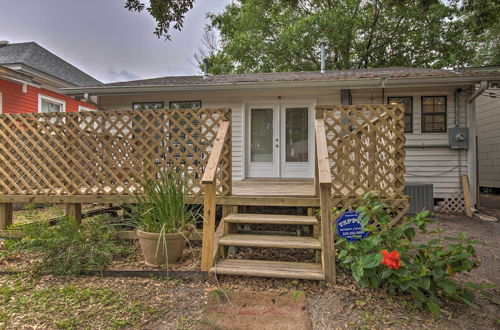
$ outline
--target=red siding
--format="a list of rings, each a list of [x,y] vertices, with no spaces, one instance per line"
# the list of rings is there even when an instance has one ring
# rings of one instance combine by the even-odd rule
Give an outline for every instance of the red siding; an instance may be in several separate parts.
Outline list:
[[[66,102],[66,112],[74,112],[78,111],[78,106],[80,105],[89,108],[96,109],[96,107],[83,101],[79,101],[56,92],[41,88],[31,86],[27,85],[27,93],[22,92],[22,84],[12,82],[0,79],[0,93],[2,93],[2,113],[38,113],[38,94],[41,94],[61,100]]]

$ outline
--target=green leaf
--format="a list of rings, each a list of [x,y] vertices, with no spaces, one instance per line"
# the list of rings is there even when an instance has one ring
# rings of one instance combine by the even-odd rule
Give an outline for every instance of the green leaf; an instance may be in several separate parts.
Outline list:
[[[440,306],[436,303],[431,301],[426,304],[429,311],[435,315],[438,316],[440,315]]]
[[[347,250],[343,250],[339,252],[338,257],[339,260],[343,258],[347,255],[348,251]]]
[[[405,235],[408,239],[408,240],[412,241],[415,236],[416,233],[414,229],[415,228],[409,227],[405,230],[404,235],[405,233]]]
[[[450,295],[455,293],[457,287],[455,282],[451,280],[445,279],[441,281],[440,281],[437,283],[439,287],[441,287],[447,294],[451,294]]]
[[[363,268],[373,268],[378,266],[379,265],[380,265],[382,259],[382,255],[379,253],[375,254],[374,254],[362,257],[361,261],[362,263]]]
[[[388,277],[392,274],[392,270],[387,268],[384,268],[380,276],[381,279],[384,279]]]

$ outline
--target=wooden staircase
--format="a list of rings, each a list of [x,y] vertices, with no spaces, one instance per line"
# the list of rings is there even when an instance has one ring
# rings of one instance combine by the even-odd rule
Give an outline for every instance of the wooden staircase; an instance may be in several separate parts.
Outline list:
[[[297,225],[301,227],[316,227],[316,230],[310,230],[311,234],[318,231],[319,224],[315,216],[280,215],[268,214],[245,214],[233,213],[226,216],[222,219],[223,234],[216,238],[215,246],[218,250],[213,267],[209,268],[210,273],[218,275],[237,275],[303,279],[324,281],[325,277],[322,264],[316,263],[272,261],[236,259],[227,259],[227,248],[231,246],[241,247],[264,248],[303,249],[309,249],[319,251],[323,250],[320,238],[308,236],[292,236],[284,231],[281,235],[271,234],[265,231],[253,232],[251,234],[238,232],[237,225],[274,225],[280,227],[287,225]]]
[[[319,280],[328,283],[335,283],[335,250],[332,229],[332,181],[324,122],[321,118],[315,120],[316,150],[315,199],[319,199],[319,205],[321,224],[312,216],[281,215],[267,214],[241,214],[235,209],[241,206],[261,206],[268,207],[275,206],[304,207],[303,200],[300,196],[289,197],[275,196],[234,196],[221,194],[217,172],[222,159],[224,143],[229,135],[229,121],[222,121],[218,131],[201,181],[203,185],[204,224],[203,229],[201,270],[217,275],[221,274]],[[322,262],[295,262],[252,260],[240,260],[227,258],[227,249],[232,246],[259,248],[310,249],[316,251],[314,259]],[[292,225],[316,227],[312,236],[277,235],[283,233],[255,232],[238,232],[237,225],[266,225],[281,226]],[[215,231],[217,204],[222,206],[224,215],[219,225]],[[224,152],[231,152],[226,148]]]

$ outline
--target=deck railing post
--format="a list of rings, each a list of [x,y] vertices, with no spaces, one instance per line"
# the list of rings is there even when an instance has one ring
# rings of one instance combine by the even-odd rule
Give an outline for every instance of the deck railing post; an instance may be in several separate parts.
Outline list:
[[[208,271],[213,266],[214,258],[215,224],[216,208],[217,172],[227,135],[230,129],[230,125],[229,121],[222,121],[213,145],[212,151],[210,155],[201,181],[204,187],[204,222],[203,229],[202,252],[201,271]],[[222,187],[225,182],[221,182]]]
[[[329,283],[335,282],[336,278],[334,236],[332,230],[332,182],[326,136],[324,123],[324,119],[316,119],[315,124],[316,141],[317,167],[318,168],[317,179],[319,190],[321,213],[321,233],[323,270],[325,274],[325,281]]]
[[[203,229],[202,252],[201,271],[208,271],[212,267],[213,263],[214,240],[215,230],[216,197],[216,187],[215,183],[205,184],[204,191],[204,222]]]

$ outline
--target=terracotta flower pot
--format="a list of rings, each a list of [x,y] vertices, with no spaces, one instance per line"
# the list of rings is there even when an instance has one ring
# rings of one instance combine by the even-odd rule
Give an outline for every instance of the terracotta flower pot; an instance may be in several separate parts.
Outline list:
[[[145,262],[147,265],[154,266],[165,265],[167,261],[166,255],[168,258],[168,263],[176,263],[181,258],[183,251],[186,246],[186,237],[189,237],[189,231],[182,231],[182,233],[167,233],[161,238],[159,233],[152,233],[143,231],[138,229],[137,234],[141,248],[145,258]],[[166,250],[165,247],[165,240],[166,242]]]

